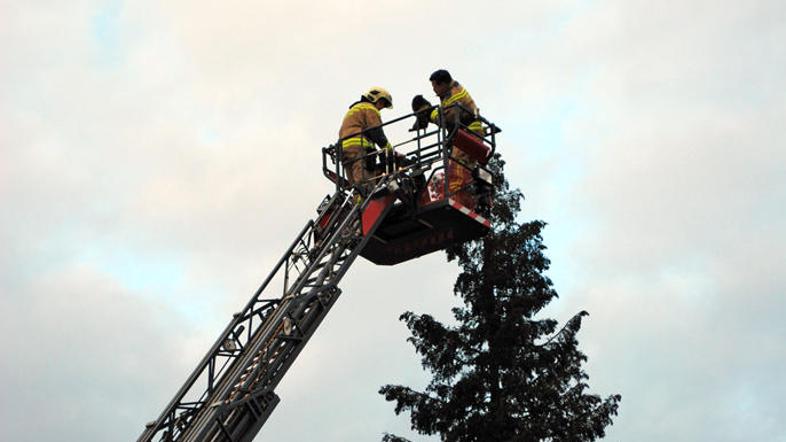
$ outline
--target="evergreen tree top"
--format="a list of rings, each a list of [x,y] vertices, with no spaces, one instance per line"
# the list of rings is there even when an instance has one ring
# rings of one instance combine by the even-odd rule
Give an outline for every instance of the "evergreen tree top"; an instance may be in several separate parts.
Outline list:
[[[611,395],[604,399],[587,392],[587,376],[582,367],[587,358],[578,348],[576,336],[587,313],[582,311],[575,315],[558,330],[557,320],[534,318],[546,305],[558,296],[551,281],[545,274],[550,264],[544,253],[541,231],[546,225],[541,221],[521,222],[517,220],[523,196],[519,190],[511,189],[504,175],[504,162],[498,155],[489,163],[499,183],[491,211],[492,231],[480,239],[453,246],[447,250],[448,260],[457,262],[461,270],[454,285],[454,292],[464,303],[452,310],[458,325],[446,326],[427,314],[404,313],[400,316],[412,334],[408,339],[420,355],[423,367],[433,375],[424,392],[400,385],[385,385],[380,391],[388,401],[395,402],[395,413],[409,412],[412,429],[422,434],[440,435],[443,441],[591,441],[603,436],[612,416],[617,414],[620,395]],[[387,433],[383,441],[399,442],[407,440]]]

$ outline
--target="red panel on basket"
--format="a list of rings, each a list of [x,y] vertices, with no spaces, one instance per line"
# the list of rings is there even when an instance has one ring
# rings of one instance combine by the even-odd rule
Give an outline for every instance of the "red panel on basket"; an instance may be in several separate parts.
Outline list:
[[[454,138],[454,146],[460,149],[465,153],[473,160],[483,164],[487,162],[490,151],[490,148],[485,145],[481,139],[474,135],[469,133],[463,129],[459,129]]]
[[[363,236],[367,235],[387,207],[392,204],[395,199],[395,195],[389,195],[371,200],[363,212],[362,217],[362,222]]]

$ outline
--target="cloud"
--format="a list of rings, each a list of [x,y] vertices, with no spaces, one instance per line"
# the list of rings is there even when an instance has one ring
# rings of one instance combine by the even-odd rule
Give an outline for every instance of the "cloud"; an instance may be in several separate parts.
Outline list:
[[[139,419],[140,406],[150,414],[153,407],[143,404],[149,390],[162,401],[166,398],[160,394],[186,373],[195,354],[185,345],[196,330],[186,328],[177,314],[144,302],[125,290],[110,278],[88,267],[77,266],[57,272],[40,274],[35,281],[8,294],[8,287],[3,287],[2,344],[7,353],[0,366],[4,384],[0,407],[2,411],[2,438],[9,440],[69,439],[80,440],[104,440],[116,438],[118,433],[130,433],[143,427]],[[31,416],[47,416],[36,420],[35,428],[31,430]],[[151,353],[160,357],[150,359]]]
[[[644,2],[498,2],[493,5],[409,1],[373,6],[358,2],[230,3],[82,2],[18,4],[0,18],[0,210],[0,282],[4,347],[18,357],[3,360],[2,437],[13,440],[134,438],[162,408],[237,308],[244,303],[331,187],[320,174],[319,148],[333,141],[345,108],[366,88],[376,83],[392,90],[396,107],[386,118],[406,112],[410,95],[431,92],[426,79],[431,70],[445,66],[467,85],[483,112],[504,127],[499,139],[511,182],[527,194],[524,217],[546,219],[553,278],[562,296],[548,310],[560,318],[586,308],[592,315],[579,336],[589,356],[590,383],[599,394],[622,393],[625,400],[609,438],[615,440],[773,439],[779,437],[782,388],[776,374],[783,371],[782,276],[784,173],[784,9],[775,1],[725,7],[702,1],[650,5]],[[381,383],[424,381],[397,315],[405,309],[448,315],[454,269],[437,255],[392,268],[377,268],[360,260],[343,282],[344,295],[279,389],[283,401],[260,436],[304,440],[319,434],[325,440],[372,439],[384,431],[406,432],[407,418],[396,418],[375,391]],[[53,416],[46,425],[33,424],[29,415]]]
[[[786,69],[786,54],[770,40],[782,30],[763,11],[773,11],[774,3],[733,10],[708,9],[708,5],[696,3],[680,16],[657,11],[637,22],[635,32],[622,26],[613,29],[627,35],[625,43],[589,40],[597,68],[587,99],[596,104],[594,114],[573,120],[575,140],[586,134],[583,142],[569,145],[582,160],[582,175],[570,197],[563,201],[585,225],[584,235],[569,247],[577,272],[564,310],[587,309],[594,315],[585,328],[593,385],[599,392],[620,390],[624,398],[622,414],[608,436],[613,439],[734,440],[778,438],[782,432],[774,417],[784,411],[773,398],[783,392],[774,374],[782,371],[785,362],[774,346],[786,333],[778,318],[786,309],[782,296],[786,287],[777,252],[786,246],[786,236],[781,228],[785,217],[777,202],[784,199],[783,187],[786,134],[776,122],[783,110],[775,78]],[[622,8],[626,17],[639,15],[632,5]]]

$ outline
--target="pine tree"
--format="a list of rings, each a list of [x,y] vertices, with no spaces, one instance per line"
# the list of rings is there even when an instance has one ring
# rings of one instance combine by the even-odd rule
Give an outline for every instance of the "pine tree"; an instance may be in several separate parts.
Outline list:
[[[434,376],[423,392],[399,385],[386,385],[379,390],[387,401],[395,402],[395,413],[410,412],[411,428],[421,434],[438,435],[446,442],[559,441],[591,441],[604,436],[606,428],[617,413],[621,395],[611,395],[604,399],[588,393],[588,378],[581,365],[588,359],[578,348],[576,336],[587,313],[581,310],[558,330],[558,322],[552,319],[534,319],[535,315],[557,296],[549,278],[544,275],[551,264],[544,254],[541,231],[546,224],[540,221],[518,223],[517,218],[523,196],[518,190],[511,190],[503,174],[504,162],[497,157],[490,164],[501,183],[498,187],[491,215],[493,230],[483,238],[452,247],[447,251],[449,261],[457,261],[461,270],[454,287],[454,293],[463,300],[463,306],[454,308],[455,326],[444,325],[429,315],[406,312],[400,317],[411,331],[410,341],[421,356],[423,366]],[[407,439],[386,433],[383,442],[403,442]]]

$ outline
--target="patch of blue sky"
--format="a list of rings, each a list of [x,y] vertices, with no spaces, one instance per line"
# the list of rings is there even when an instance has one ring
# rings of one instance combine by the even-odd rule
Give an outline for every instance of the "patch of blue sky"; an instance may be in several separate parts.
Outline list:
[[[131,293],[153,304],[164,305],[194,323],[198,323],[211,317],[215,302],[224,294],[219,286],[195,286],[188,279],[189,257],[172,252],[136,250],[125,243],[99,238],[85,231],[85,226],[77,219],[64,221],[46,237],[33,241],[27,241],[25,247],[20,247],[18,242],[14,243],[17,247],[8,251],[13,270],[7,274],[11,277],[2,281],[2,286],[16,290],[43,276],[59,273],[77,266],[85,267],[106,276]]]
[[[547,197],[554,199],[538,204],[535,213],[528,211],[526,202],[522,216],[527,219],[542,218],[550,224],[543,233],[545,243],[549,248],[548,256],[553,260],[553,265],[550,274],[560,292],[571,292],[575,287],[579,270],[572,266],[570,256],[578,239],[588,231],[588,220],[578,219],[573,208],[562,203],[572,201],[572,195],[584,174],[585,161],[579,153],[582,147],[573,144],[585,139],[572,132],[574,123],[588,115],[593,105],[585,101],[585,92],[592,78],[592,74],[581,74],[565,87],[566,93],[556,97],[536,117],[518,118],[525,123],[512,127],[507,137],[510,144],[526,146],[526,149],[510,149],[508,161],[517,166],[507,169],[512,184],[523,183],[523,192],[527,193],[527,181],[532,178],[524,176],[527,170],[533,171],[536,167],[556,163],[557,167],[550,168],[552,176],[540,177],[548,182],[538,186],[543,191],[548,190],[547,195],[537,196],[538,200]]]
[[[209,146],[214,146],[223,140],[223,138],[220,132],[211,127],[201,127],[199,130],[199,140],[202,145]]]
[[[226,318],[216,316],[217,302],[225,298],[227,294],[215,287],[203,286],[194,287],[190,285],[178,292],[178,296],[173,297],[169,305],[180,315],[192,324],[200,327],[206,324],[211,324],[217,321],[223,322]]]
[[[125,287],[136,293],[153,295],[157,297],[165,297],[175,293],[182,288],[184,281],[185,265],[182,259],[164,254],[135,252],[122,247],[114,247],[107,245],[103,247],[95,246],[84,251],[79,258],[80,263],[89,265],[94,268],[113,277]]]
[[[553,23],[555,29],[559,31],[563,30],[574,21],[582,16],[586,12],[588,12],[595,2],[592,0],[575,0],[572,7],[562,14],[558,15]]]
[[[65,218],[55,226],[49,226],[44,227],[34,225],[33,218],[29,218],[27,222],[34,226],[30,233],[27,233],[23,240],[9,241],[9,246],[6,250],[13,258],[13,271],[7,273],[13,277],[16,284],[27,284],[45,275],[58,273],[74,264],[75,251],[81,249],[84,243],[83,226],[77,218]],[[77,258],[77,263],[82,263]]]
[[[219,289],[212,287],[195,286],[189,283],[187,276],[188,261],[186,257],[171,253],[154,252],[141,252],[124,248],[95,244],[91,248],[83,250],[77,261],[111,277],[121,285],[136,295],[144,298],[148,301],[166,306],[194,324],[199,324],[213,317],[214,299],[220,299]]]
[[[97,49],[98,61],[100,65],[111,67],[117,66],[122,60],[123,49],[121,38],[120,20],[123,7],[123,0],[110,0],[104,2],[96,13],[92,17],[90,29],[92,38],[96,45]]]

